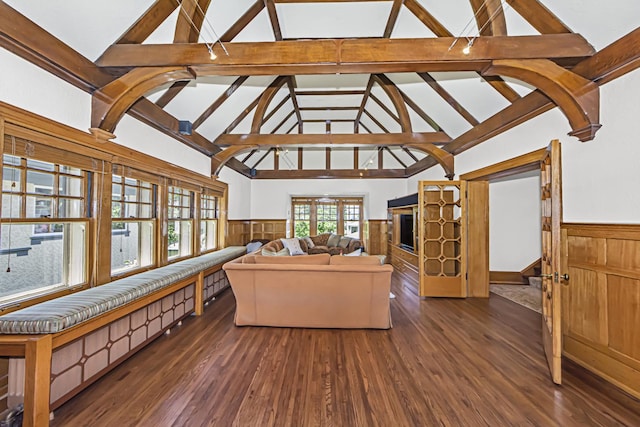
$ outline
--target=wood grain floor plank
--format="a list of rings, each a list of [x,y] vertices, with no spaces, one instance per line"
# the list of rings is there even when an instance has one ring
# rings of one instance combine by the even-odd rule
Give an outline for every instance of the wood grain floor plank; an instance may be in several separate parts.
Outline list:
[[[487,299],[420,299],[394,274],[391,288],[397,297],[390,303],[394,327],[389,330],[322,330],[289,328],[235,327],[233,321],[235,304],[232,292],[226,292],[207,307],[203,316],[187,318],[181,327],[158,339],[56,411],[52,426],[330,426],[634,426],[640,425],[640,402],[569,361],[565,361],[563,387],[555,386],[551,381],[542,349],[539,314],[498,296]]]

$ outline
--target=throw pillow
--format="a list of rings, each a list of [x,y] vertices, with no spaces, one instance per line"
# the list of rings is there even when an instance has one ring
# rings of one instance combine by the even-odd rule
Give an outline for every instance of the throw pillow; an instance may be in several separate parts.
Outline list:
[[[303,238],[306,243],[308,248],[312,248],[316,246],[315,245],[313,241],[310,237],[305,237]]]
[[[344,248],[346,249],[349,245],[352,240],[352,238],[348,237],[342,237],[339,242],[338,245],[339,247]]]
[[[251,242],[246,245],[247,253],[252,253],[264,245],[260,242]]]
[[[289,250],[290,255],[294,256],[297,255],[304,255],[305,253],[302,249],[300,245],[299,241],[297,238],[293,238],[287,239],[282,238],[280,239],[283,244],[285,248]]]
[[[350,253],[344,254],[344,256],[360,256],[362,251],[361,249],[358,249]]]
[[[327,242],[327,246],[330,247],[334,247],[338,246],[338,242],[339,243],[342,236],[340,235],[334,234],[332,233],[329,237]]]
[[[286,256],[290,255],[289,251],[286,247],[281,250],[276,252],[265,249],[262,250],[261,254],[265,256]]]

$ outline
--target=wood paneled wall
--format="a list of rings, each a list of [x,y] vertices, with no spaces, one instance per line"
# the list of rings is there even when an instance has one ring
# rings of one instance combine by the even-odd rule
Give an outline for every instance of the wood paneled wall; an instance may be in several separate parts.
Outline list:
[[[640,225],[574,224],[563,224],[564,271],[559,273],[569,273],[569,280],[563,288],[563,339],[564,355],[605,378],[640,399],[640,317]]]
[[[370,220],[366,221],[365,228],[366,232],[364,241],[365,249],[369,254],[383,255],[387,255],[387,219],[381,220]]]
[[[253,220],[228,220],[228,234],[227,239],[228,245],[246,245],[250,240],[257,239],[265,239],[272,240],[286,237],[286,219],[257,219]]]

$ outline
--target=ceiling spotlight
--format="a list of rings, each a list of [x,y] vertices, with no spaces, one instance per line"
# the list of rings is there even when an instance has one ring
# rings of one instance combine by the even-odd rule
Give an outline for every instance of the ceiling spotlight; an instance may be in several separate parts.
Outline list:
[[[466,46],[462,49],[462,53],[466,55],[469,55],[471,48],[473,45],[473,39],[471,39]]]
[[[217,56],[213,50],[213,49],[212,45],[207,44],[207,48],[210,55],[210,59],[213,60],[217,59]]]

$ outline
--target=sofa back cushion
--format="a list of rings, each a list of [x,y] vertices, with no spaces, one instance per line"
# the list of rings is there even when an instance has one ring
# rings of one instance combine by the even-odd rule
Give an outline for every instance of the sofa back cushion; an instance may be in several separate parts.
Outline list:
[[[327,241],[327,246],[330,247],[337,247],[342,237],[341,235],[335,234],[332,233],[329,237]]]
[[[332,255],[329,264],[332,265],[381,265],[381,262],[379,258],[375,256],[348,256]]]
[[[313,265],[328,265],[331,257],[329,254],[315,254],[313,255],[289,256],[279,257],[255,255],[255,264],[290,264]]]

